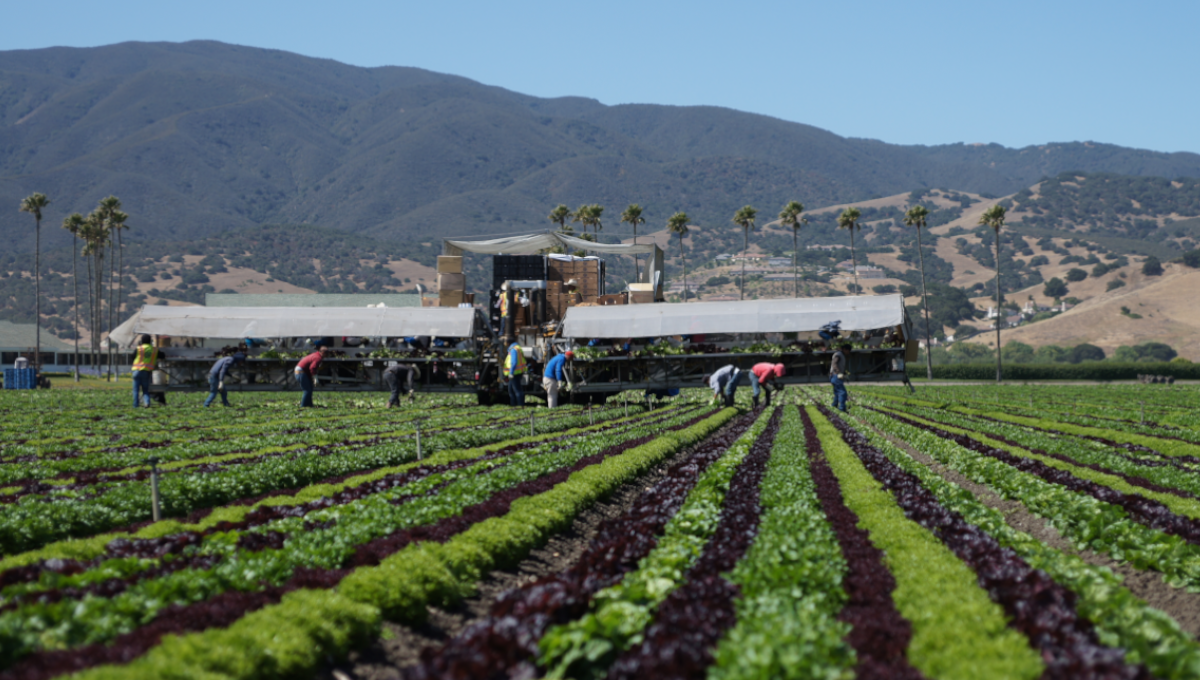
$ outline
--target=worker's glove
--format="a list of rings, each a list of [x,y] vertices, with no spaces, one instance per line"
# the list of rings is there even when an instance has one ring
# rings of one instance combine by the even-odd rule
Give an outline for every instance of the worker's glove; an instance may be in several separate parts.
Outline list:
[[[223,381],[219,381],[218,386],[218,391],[223,390],[225,389]]]
[[[568,381],[566,384],[566,389],[569,391],[573,390],[574,386],[572,382]]]
[[[845,376],[844,374],[838,374],[837,377],[839,380],[843,380]]]

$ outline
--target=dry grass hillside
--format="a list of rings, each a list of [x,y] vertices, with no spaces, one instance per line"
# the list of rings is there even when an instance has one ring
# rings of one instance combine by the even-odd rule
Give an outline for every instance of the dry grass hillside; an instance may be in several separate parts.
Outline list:
[[[1049,344],[1070,346],[1085,342],[1097,345],[1110,354],[1119,346],[1152,341],[1168,343],[1183,356],[1193,361],[1200,361],[1200,306],[1195,303],[1200,287],[1200,271],[1175,264],[1167,264],[1163,276],[1145,277],[1139,271],[1130,273],[1126,287],[1106,292],[1101,288],[1091,294],[1080,292],[1081,304],[1054,318],[1004,331],[1001,342],[1016,340],[1036,347]],[[1143,318],[1136,319],[1122,312],[1123,307]],[[995,346],[991,334],[985,334],[988,344]]]

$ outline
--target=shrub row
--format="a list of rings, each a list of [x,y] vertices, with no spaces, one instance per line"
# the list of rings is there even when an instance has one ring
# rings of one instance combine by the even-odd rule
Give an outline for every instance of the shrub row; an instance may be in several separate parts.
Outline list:
[[[1014,364],[1003,366],[1003,377],[1007,380],[1084,380],[1101,381],[1136,380],[1140,374],[1171,376],[1178,380],[1184,379],[1193,380],[1200,379],[1200,363],[1191,364],[1168,362],[1161,363],[1123,362],[1104,361],[1075,364]],[[933,369],[934,379],[995,380],[996,368],[994,363],[935,365]],[[923,368],[913,365],[914,375],[920,378],[924,373]]]

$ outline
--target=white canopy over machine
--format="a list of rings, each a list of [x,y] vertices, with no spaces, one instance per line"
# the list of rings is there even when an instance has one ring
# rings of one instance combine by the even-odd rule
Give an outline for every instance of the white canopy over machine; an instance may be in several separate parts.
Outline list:
[[[661,337],[674,335],[816,331],[830,322],[839,321],[841,331],[862,331],[902,326],[906,337],[911,334],[901,295],[882,295],[717,302],[593,306],[569,308],[565,317],[562,335],[569,338]]]
[[[475,308],[408,307],[402,308],[340,308],[153,306],[147,305],[111,333],[110,337],[123,346],[131,345],[138,333],[178,337],[217,338],[281,338],[331,336],[399,337],[419,335],[447,337],[468,337],[474,332]]]
[[[631,255],[651,254],[649,266],[641,271],[639,282],[661,285],[664,279],[664,257],[662,249],[652,242],[636,244],[602,244],[551,232],[477,241],[444,239],[444,250],[447,255],[459,255],[463,252],[483,254],[532,254],[541,251],[561,247],[612,255]]]

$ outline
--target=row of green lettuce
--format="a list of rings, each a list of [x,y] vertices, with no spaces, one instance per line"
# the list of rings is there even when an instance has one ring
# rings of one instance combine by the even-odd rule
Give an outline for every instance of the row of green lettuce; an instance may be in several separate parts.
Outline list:
[[[282,489],[299,487],[325,479],[417,459],[417,439],[404,437],[362,447],[329,443],[330,451],[315,455],[300,449],[277,455],[261,455],[247,462],[233,462],[220,469],[201,469],[164,475],[158,485],[163,515],[180,517],[198,509],[208,508]],[[75,497],[56,497],[48,503],[31,494],[12,504],[0,506],[0,553],[11,554],[36,548],[64,538],[87,536],[152,518],[152,496],[149,482],[127,482],[96,490],[98,495],[85,494]],[[477,447],[530,433],[530,423],[524,419],[502,423],[500,427],[470,427],[421,437],[422,455],[430,455],[440,450]],[[568,416],[534,421],[533,426],[538,432],[555,432],[590,423],[596,416],[576,412]],[[618,417],[619,409],[607,409],[601,417]]]
[[[507,514],[481,522],[444,543],[415,543],[371,567],[359,568],[330,591],[301,590],[290,594],[280,603],[255,612],[228,628],[165,638],[160,646],[130,664],[89,669],[74,676],[82,680],[105,678],[165,678],[182,677],[285,679],[309,674],[329,657],[337,657],[377,635],[382,618],[410,624],[425,620],[429,604],[447,606],[473,594],[481,576],[495,569],[513,566],[554,535],[568,529],[579,513],[677,452],[704,439],[737,415],[735,409],[726,409],[683,430],[663,434],[653,440],[573,473],[567,481],[537,495],[516,500]]]
[[[1141,568],[1155,567],[1178,585],[1200,574],[1200,557],[1177,539],[1132,523],[1120,509],[1049,483],[882,414],[858,411],[853,417],[872,444],[902,469],[915,475],[947,508],[962,515],[966,521],[981,528],[1034,567],[1042,570],[1077,594],[1079,613],[1093,623],[1102,644],[1125,649],[1128,662],[1145,664],[1156,678],[1200,678],[1200,647],[1170,616],[1148,606],[1122,586],[1122,579],[1106,567],[1095,566],[1074,555],[1051,548],[1040,541],[1011,527],[1000,513],[984,504],[973,494],[948,481],[918,461],[890,440],[891,436],[933,457],[940,463],[1006,497],[1017,499],[1033,512],[1049,520],[1079,547],[1101,550]]]

